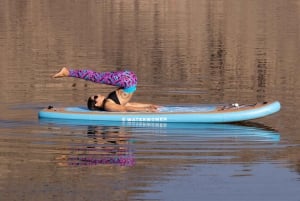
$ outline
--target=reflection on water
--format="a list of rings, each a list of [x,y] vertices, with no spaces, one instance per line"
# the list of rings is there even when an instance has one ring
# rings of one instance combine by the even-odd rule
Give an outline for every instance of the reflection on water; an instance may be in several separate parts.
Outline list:
[[[148,158],[153,158],[148,153],[155,153],[159,149],[155,158],[168,160],[172,158],[175,159],[195,160],[200,161],[204,158],[206,163],[211,162],[224,162],[224,160],[244,160],[243,149],[249,149],[259,148],[266,149],[271,148],[280,141],[280,134],[272,129],[259,124],[242,125],[228,124],[193,124],[134,122],[108,122],[100,123],[96,121],[88,121],[41,119],[40,121],[41,125],[50,127],[48,129],[54,129],[82,130],[87,133],[86,137],[79,142],[70,142],[64,149],[64,154],[56,158],[60,165],[88,165],[111,164],[117,164],[123,166],[133,166],[135,162],[139,163],[139,159],[136,160],[133,151],[138,149],[139,156],[145,155]],[[231,153],[225,156],[226,151]],[[211,156],[207,155],[211,151]],[[232,151],[236,149],[240,151]],[[65,154],[67,150],[69,153]]]
[[[122,127],[109,127],[91,126],[87,126],[87,138],[85,143],[71,144],[69,148],[65,148],[65,153],[67,150],[71,153],[67,155],[64,154],[56,158],[59,162],[59,165],[80,165],[78,166],[85,165],[110,164],[117,164],[123,166],[130,166],[134,165],[134,160],[132,146],[128,135]]]
[[[299,126],[298,122],[300,97],[299,65],[300,59],[299,22],[300,4],[297,0],[285,1],[163,0],[114,0],[65,1],[51,0],[37,1],[1,0],[0,5],[0,131],[0,200],[147,200],[146,193],[153,193],[148,200],[176,200],[172,193],[160,186],[161,182],[175,185],[174,189],[181,189],[192,201],[207,198],[198,188],[219,196],[220,200],[257,200],[263,198],[267,200],[297,200],[299,185]],[[224,125],[192,125],[137,123],[120,125],[85,122],[42,122],[37,119],[37,111],[48,105],[64,106],[83,105],[91,94],[106,93],[113,88],[79,80],[69,79],[54,80],[49,77],[63,65],[101,70],[133,69],[139,77],[138,89],[133,100],[161,104],[196,104],[237,102],[242,103],[278,100],[282,103],[281,113],[254,121],[260,124]],[[225,169],[229,171],[239,167],[243,172],[226,177],[222,174]],[[255,188],[259,182],[269,187],[269,192],[280,192],[280,195],[264,192],[265,187]],[[182,176],[185,185],[172,183],[175,176]],[[270,170],[279,180],[272,180],[263,173]],[[248,184],[242,194],[236,193],[241,184]],[[290,190],[282,192],[274,183],[279,183]],[[164,197],[156,197],[157,191],[161,191]],[[211,181],[210,186],[203,181]],[[159,190],[152,185],[159,185]]]

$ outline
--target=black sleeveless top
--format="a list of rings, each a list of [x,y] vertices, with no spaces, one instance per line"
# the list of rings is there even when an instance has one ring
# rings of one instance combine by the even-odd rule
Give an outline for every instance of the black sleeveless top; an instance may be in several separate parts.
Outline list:
[[[116,91],[114,91],[110,93],[109,94],[104,100],[101,108],[100,109],[104,111],[105,109],[104,108],[107,101],[109,99],[113,100],[115,103],[120,105],[121,104],[117,96]]]

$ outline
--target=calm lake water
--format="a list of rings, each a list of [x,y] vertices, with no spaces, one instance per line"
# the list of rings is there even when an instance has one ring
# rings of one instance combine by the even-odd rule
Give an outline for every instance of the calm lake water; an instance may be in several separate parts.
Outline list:
[[[300,125],[298,121],[300,98],[300,0],[285,1],[279,0],[252,1],[198,0],[63,0],[1,0],[0,5],[0,163],[0,200],[62,200],[66,201],[97,200],[106,201],[115,200],[152,200],[175,201],[221,200],[236,201],[271,200],[300,201]],[[96,93],[107,93],[114,88],[71,78],[53,79],[49,76],[58,71],[63,66],[93,69],[99,71],[126,69],[134,70],[139,78],[138,89],[134,97],[135,101],[165,104],[249,103],[278,100],[282,103],[282,111],[269,117],[240,124],[225,125],[148,123],[112,124],[90,122],[42,121],[36,116],[39,110],[50,105],[59,106],[84,105],[88,97]]]

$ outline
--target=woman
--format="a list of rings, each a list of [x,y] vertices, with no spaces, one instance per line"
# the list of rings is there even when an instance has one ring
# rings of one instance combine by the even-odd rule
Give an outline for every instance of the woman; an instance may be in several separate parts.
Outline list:
[[[68,77],[73,77],[83,79],[97,83],[111,85],[119,87],[118,89],[110,93],[106,97],[100,94],[89,97],[87,105],[90,110],[99,110],[115,112],[153,112],[157,111],[158,106],[152,104],[134,103],[129,103],[136,89],[137,81],[137,77],[133,72],[129,71],[103,72],[95,72],[91,70],[80,70],[68,69],[64,67],[58,73],[53,76],[53,78]]]

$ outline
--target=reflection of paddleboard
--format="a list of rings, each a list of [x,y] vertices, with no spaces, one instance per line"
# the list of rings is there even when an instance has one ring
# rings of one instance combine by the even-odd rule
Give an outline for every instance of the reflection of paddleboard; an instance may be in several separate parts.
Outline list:
[[[57,108],[50,106],[46,109],[39,111],[39,118],[67,119],[78,120],[112,121],[123,122],[167,122],[190,123],[221,123],[236,122],[260,118],[270,115],[279,111],[280,109],[280,103],[277,101],[274,102],[266,103],[260,103],[249,105],[240,105],[236,104],[224,105],[208,105],[186,106],[162,106],[158,112],[115,112],[95,111],[91,111],[84,107],[73,107]]]
[[[65,125],[75,127],[87,126],[102,127],[111,127],[115,128],[124,127],[129,128],[131,133],[146,134],[162,135],[194,137],[200,137],[204,139],[215,139],[234,138],[238,140],[253,141],[265,141],[276,142],[280,141],[280,137],[279,133],[275,131],[260,124],[245,125],[237,124],[204,124],[182,123],[168,123],[146,122],[103,122],[80,120],[52,119],[40,119],[40,123],[50,125]]]

